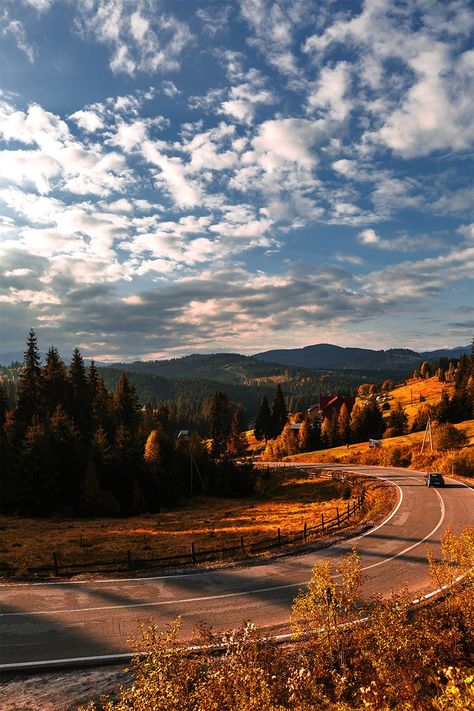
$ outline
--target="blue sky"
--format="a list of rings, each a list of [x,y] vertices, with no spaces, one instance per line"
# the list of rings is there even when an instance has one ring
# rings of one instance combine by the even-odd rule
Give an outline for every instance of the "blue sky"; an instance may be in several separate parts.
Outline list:
[[[225,350],[249,353],[276,347],[295,347],[320,342],[378,348],[404,346],[421,350],[469,343],[473,332],[474,224],[473,220],[474,66],[472,2],[368,0],[364,2],[235,0],[231,2],[191,0],[4,0],[0,5],[0,221],[2,352],[22,348],[29,327],[36,328],[43,349],[54,342],[65,354],[78,344],[84,355],[106,360],[165,357]]]

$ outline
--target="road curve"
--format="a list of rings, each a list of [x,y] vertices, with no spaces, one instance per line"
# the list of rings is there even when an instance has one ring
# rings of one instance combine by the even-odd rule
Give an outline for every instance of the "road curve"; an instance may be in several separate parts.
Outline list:
[[[455,530],[474,525],[474,490],[449,478],[444,489],[425,488],[422,473],[403,469],[362,466],[344,466],[344,470],[386,479],[398,487],[399,499],[396,507],[383,523],[362,535],[322,550],[284,558],[268,563],[204,572],[125,579],[100,579],[84,582],[7,583],[0,585],[0,671],[51,663],[79,665],[89,661],[98,663],[129,655],[128,638],[136,636],[138,623],[152,618],[162,627],[178,615],[182,617],[184,634],[188,636],[197,622],[204,621],[221,630],[232,628],[249,619],[258,625],[284,631],[287,627],[291,604],[300,587],[308,581],[314,564],[321,559],[338,559],[356,546],[361,556],[365,579],[364,594],[389,594],[392,589],[407,588],[414,597],[428,593],[430,589],[426,559],[427,547],[437,552],[442,532],[450,525]],[[305,463],[301,468],[316,466]]]

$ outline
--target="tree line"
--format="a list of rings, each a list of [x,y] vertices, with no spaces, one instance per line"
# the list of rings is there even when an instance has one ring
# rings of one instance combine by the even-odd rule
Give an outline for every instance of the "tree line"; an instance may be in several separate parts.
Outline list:
[[[55,347],[51,345],[42,367],[36,334],[32,329],[29,334],[14,407],[8,410],[4,388],[0,388],[0,418],[2,491],[1,512],[38,516],[55,515],[130,515],[148,511],[152,512],[177,502],[179,498],[204,491],[209,494],[246,495],[253,492],[255,475],[250,465],[238,466],[226,455],[238,452],[241,441],[242,416],[223,393],[216,392],[209,410],[210,430],[215,440],[211,452],[196,432],[177,439],[175,424],[166,405],[142,408],[135,389],[126,374],[122,374],[114,391],[108,390],[94,362],[87,367],[78,349],[74,349],[70,364],[66,366]],[[230,433],[223,439],[221,433],[223,399]]]

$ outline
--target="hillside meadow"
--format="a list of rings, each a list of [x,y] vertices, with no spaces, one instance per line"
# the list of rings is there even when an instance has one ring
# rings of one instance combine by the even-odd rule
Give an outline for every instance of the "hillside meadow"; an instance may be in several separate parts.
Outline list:
[[[352,490],[345,483],[301,473],[293,469],[277,470],[262,472],[260,496],[242,499],[201,496],[162,513],[123,518],[74,519],[70,518],[29,518],[13,516],[0,516],[1,539],[0,564],[8,564],[25,572],[30,565],[51,564],[53,551],[59,554],[59,561],[80,563],[118,558],[125,561],[129,550],[135,558],[152,558],[188,554],[193,541],[197,551],[208,550],[240,544],[240,535],[248,542],[277,537],[278,526],[283,533],[301,532],[305,522],[310,526],[320,522],[322,513],[326,519],[334,517],[336,506],[342,512],[356,501],[359,490],[357,479]],[[364,515],[374,516],[390,508],[392,497],[391,490],[372,480],[367,486],[367,503],[366,514],[357,515],[351,520],[351,524],[362,520]]]

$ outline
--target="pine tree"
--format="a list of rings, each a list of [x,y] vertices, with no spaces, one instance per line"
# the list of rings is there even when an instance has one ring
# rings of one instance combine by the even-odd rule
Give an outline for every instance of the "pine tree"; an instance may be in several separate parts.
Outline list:
[[[351,441],[356,442],[360,442],[365,441],[371,438],[377,439],[381,437],[385,429],[385,425],[382,413],[376,401],[371,399],[363,406],[357,405],[353,408],[351,416]]]
[[[216,391],[210,409],[209,420],[210,436],[212,440],[212,452],[215,457],[223,454],[227,451],[231,430],[231,415],[229,399],[227,395],[221,391]]]
[[[408,417],[402,405],[399,401],[389,414],[388,421],[388,425],[386,433],[386,436],[393,437],[405,435],[408,431]]]
[[[72,419],[66,414],[62,407],[58,405],[49,422],[47,430],[47,436],[51,454],[51,464],[45,475],[45,488],[48,494],[50,509],[55,512],[66,512],[71,513],[76,509],[81,479],[85,468],[84,449],[80,447],[80,437]]]
[[[27,341],[27,346],[24,356],[23,368],[19,380],[17,402],[15,413],[16,434],[21,438],[35,416],[39,416],[41,407],[42,383],[42,376],[40,364],[40,355],[36,336],[34,330],[31,328]]]
[[[118,422],[124,427],[134,436],[137,432],[140,417],[140,404],[136,392],[135,387],[130,383],[126,374],[122,372],[115,392],[114,401],[114,407]]]
[[[273,437],[279,436],[288,420],[288,414],[286,405],[281,386],[278,382],[276,389],[271,413],[272,417]]]
[[[273,424],[272,417],[267,397],[263,395],[259,412],[256,419],[254,433],[255,438],[260,441],[263,439],[266,446],[268,439],[273,435]]]
[[[237,408],[232,414],[230,439],[229,444],[229,453],[235,456],[240,456],[245,453],[247,446],[247,441],[243,432],[244,425],[243,418],[243,413],[241,408]]]
[[[91,403],[89,393],[86,370],[82,356],[77,346],[73,352],[68,374],[71,390],[71,399],[69,411],[78,429],[81,436],[88,442],[92,431],[91,412]]]
[[[42,371],[43,385],[42,389],[43,411],[47,418],[51,417],[58,406],[60,406],[64,409],[66,408],[70,399],[69,390],[69,386],[65,364],[60,357],[58,350],[52,345],[47,352],[45,365]]]

